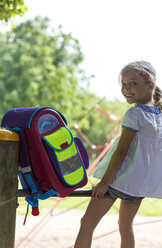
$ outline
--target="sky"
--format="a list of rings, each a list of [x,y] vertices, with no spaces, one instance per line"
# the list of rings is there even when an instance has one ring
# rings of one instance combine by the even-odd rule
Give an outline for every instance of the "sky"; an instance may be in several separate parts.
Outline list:
[[[61,23],[63,32],[72,33],[73,37],[78,39],[85,58],[82,67],[85,71],[87,76],[94,75],[95,77],[91,80],[90,89],[99,96],[111,101],[117,99],[124,101],[120,91],[120,86],[118,80],[118,76],[121,69],[128,63],[137,60],[145,60],[149,62],[155,67],[157,74],[157,83],[162,89],[162,37],[161,33],[162,27],[162,17],[161,10],[162,4],[161,0],[24,0],[28,8],[28,12],[22,17],[18,17],[14,19],[14,22],[20,22],[38,15],[43,17],[48,16],[51,21],[51,25],[56,29]],[[2,27],[0,24],[0,28],[2,31]]]

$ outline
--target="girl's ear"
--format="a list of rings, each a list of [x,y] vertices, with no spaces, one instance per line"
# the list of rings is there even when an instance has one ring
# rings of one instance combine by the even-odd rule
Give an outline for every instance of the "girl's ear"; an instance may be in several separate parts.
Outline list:
[[[153,82],[150,82],[149,87],[152,91],[153,90],[155,85]]]

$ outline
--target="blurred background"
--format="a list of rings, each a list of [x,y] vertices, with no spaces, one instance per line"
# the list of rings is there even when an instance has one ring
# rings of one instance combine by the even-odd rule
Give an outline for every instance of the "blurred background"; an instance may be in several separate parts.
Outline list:
[[[161,57],[162,53],[161,46],[162,41],[161,32],[161,23],[162,19],[161,12],[161,0],[144,0],[140,1],[118,0],[111,1],[103,0],[76,0],[45,0],[33,0],[35,1],[25,0],[24,2],[28,9],[23,9],[23,5],[20,6],[25,15],[21,16],[17,15],[9,19],[7,25],[0,25],[0,30],[4,31],[14,24],[17,25],[30,19],[32,20],[37,16],[41,16],[41,18],[48,17],[50,20],[48,24],[48,32],[44,30],[46,34],[56,35],[60,24],[62,27],[62,33],[71,34],[73,38],[78,40],[83,59],[79,61],[79,65],[85,72],[87,77],[92,77],[89,84],[91,91],[102,97],[105,96],[109,100],[119,99],[123,101],[120,91],[120,87],[118,83],[118,74],[122,67],[129,62],[136,60],[145,60],[151,62],[157,71],[157,83],[162,85]],[[51,29],[55,30],[52,34]]]
[[[89,153],[91,168],[88,173],[89,181],[87,188],[91,188],[97,181],[92,177],[95,168],[102,157],[101,154],[104,150],[120,132],[120,121],[126,110],[130,107],[121,95],[118,77],[121,68],[131,61],[140,60],[150,61],[157,71],[157,83],[162,89],[162,72],[161,68],[162,46],[161,25],[162,21],[161,8],[161,0],[138,0],[134,1],[126,0],[115,0],[111,1],[105,0],[32,0],[1,0],[0,6],[0,120],[5,112],[12,108],[19,107],[49,106],[57,109],[65,115],[69,126],[74,136],[81,137]],[[160,200],[154,200],[146,199],[140,210],[140,215],[161,215]],[[86,209],[87,201],[84,205],[85,199],[61,199],[60,208],[72,209],[77,207]],[[42,209],[53,206],[54,202],[50,199],[47,203],[42,203]],[[26,205],[20,198],[20,204],[25,206],[18,209],[19,213],[24,214],[26,210]],[[118,202],[109,214],[114,214],[118,212]],[[31,244],[23,247],[32,247]]]
[[[76,121],[82,119],[79,124],[83,131],[95,145],[104,144],[107,140],[112,124],[107,123],[106,119],[100,118],[100,114],[93,111],[89,113],[89,109],[93,108],[99,100],[101,108],[105,111],[116,116],[120,120],[129,106],[125,102],[121,94],[118,79],[119,72],[124,65],[135,60],[146,60],[152,63],[157,71],[157,83],[160,87],[162,83],[161,56],[162,52],[161,46],[162,42],[162,37],[160,33],[162,20],[161,9],[161,0],[145,0],[141,1],[117,0],[112,1],[102,0],[76,0],[36,0],[32,1],[26,0],[19,0],[15,1],[11,0],[3,0],[0,9],[0,98],[1,100],[0,111],[1,118],[8,109],[15,107],[44,106],[51,106],[62,112],[66,117],[70,126],[73,126]],[[87,118],[82,118],[85,114]]]

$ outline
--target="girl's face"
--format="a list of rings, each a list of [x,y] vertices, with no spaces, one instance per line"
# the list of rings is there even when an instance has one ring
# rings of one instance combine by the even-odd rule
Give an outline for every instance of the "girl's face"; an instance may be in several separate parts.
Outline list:
[[[121,76],[121,84],[122,86],[121,91],[123,95],[126,99],[129,104],[136,104],[134,105],[142,104],[146,104],[152,100],[152,93],[154,86],[155,85],[151,82],[147,82],[147,80],[145,76],[140,75],[140,71],[139,71],[132,69],[128,69],[124,71],[123,72]]]

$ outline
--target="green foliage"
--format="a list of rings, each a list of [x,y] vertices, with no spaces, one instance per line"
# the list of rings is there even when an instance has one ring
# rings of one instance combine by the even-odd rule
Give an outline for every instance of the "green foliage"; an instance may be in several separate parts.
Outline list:
[[[80,92],[80,85],[86,86],[88,82],[88,78],[86,78],[84,71],[80,70],[79,65],[83,60],[83,55],[81,52],[78,40],[73,38],[71,34],[64,34],[60,26],[57,32],[52,31],[49,27],[49,19],[37,17],[35,19],[24,22],[6,34],[0,34],[0,55],[1,59],[0,64],[0,92],[1,102],[0,111],[2,114],[9,109],[14,107],[39,106],[52,106],[60,110],[62,109],[65,114],[71,113],[75,106],[79,103],[79,99],[82,100],[85,89],[82,89],[82,95]],[[78,97],[77,104],[76,101],[77,95]]]
[[[27,8],[24,4],[24,0],[0,0],[0,20],[5,20],[7,22],[11,17],[15,17],[17,15],[19,16],[23,16],[27,10]]]
[[[12,108],[21,107],[48,106],[54,107],[64,114],[68,121],[69,128],[74,125],[75,121],[80,119],[100,100],[99,97],[89,91],[88,86],[91,78],[86,76],[84,71],[79,68],[84,59],[80,46],[79,41],[72,36],[72,34],[67,34],[62,31],[61,25],[55,31],[50,25],[50,20],[46,18],[37,17],[33,20],[29,20],[22,23],[5,34],[0,33],[0,97],[1,101],[0,110],[0,118],[7,111]],[[84,118],[78,123],[83,132],[94,145],[104,145],[114,125],[104,118],[98,111],[94,109]],[[119,120],[129,106],[124,103],[120,103],[119,101],[111,102],[104,100],[100,106],[107,112],[116,115]],[[79,136],[76,130],[72,128],[73,134]],[[87,144],[87,148],[91,150]]]

